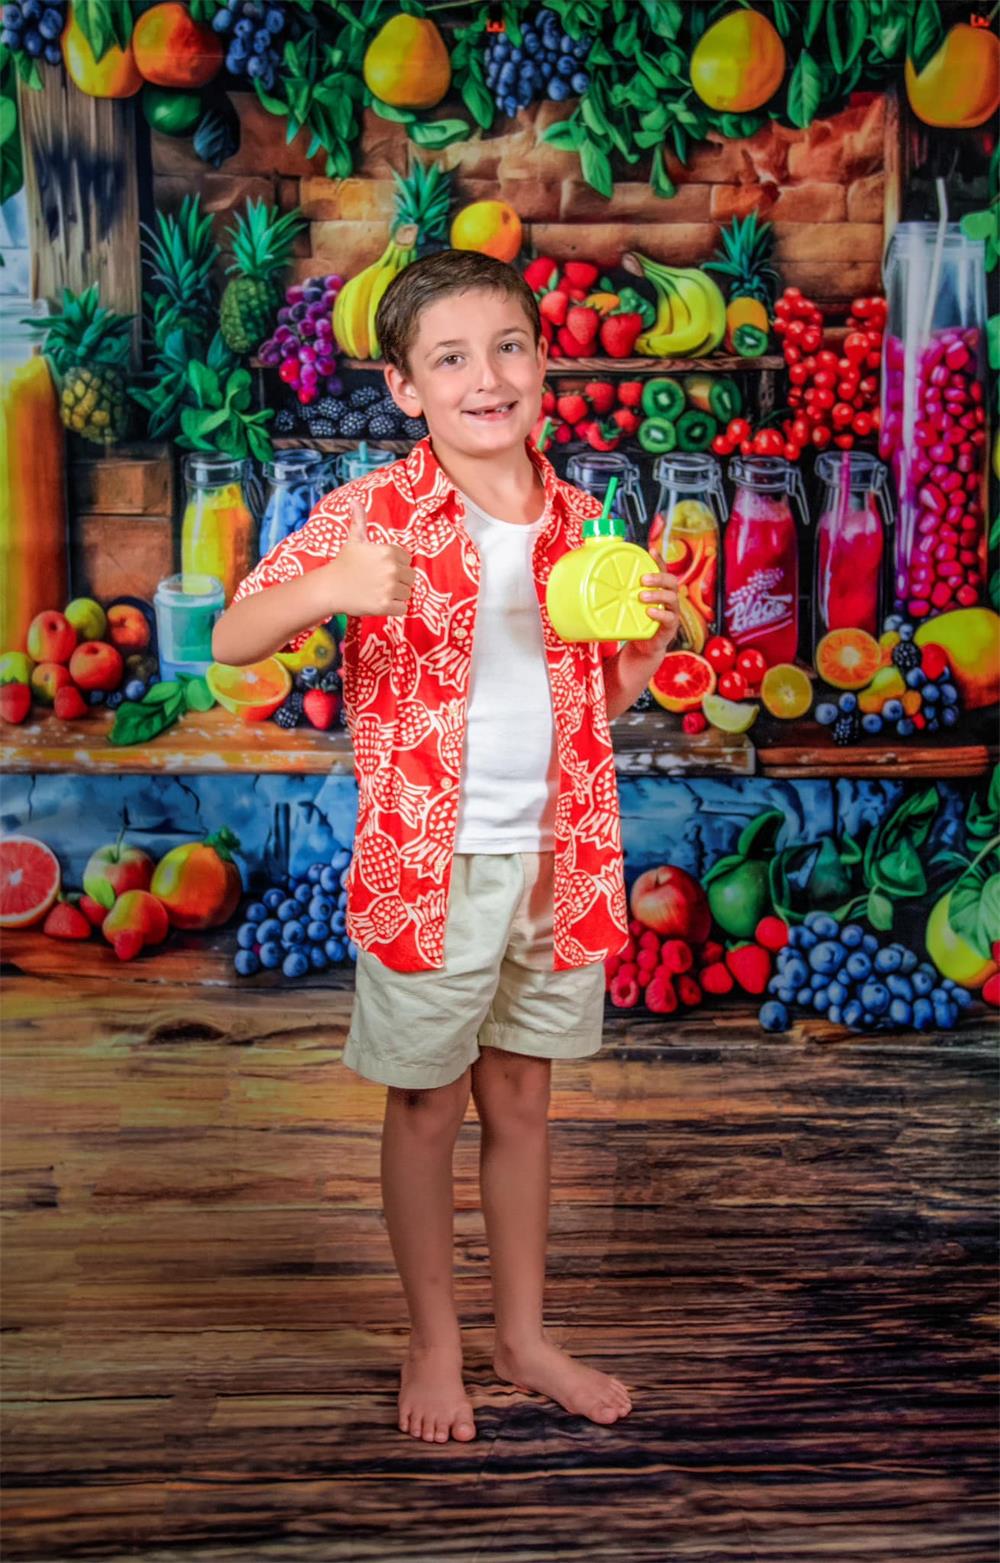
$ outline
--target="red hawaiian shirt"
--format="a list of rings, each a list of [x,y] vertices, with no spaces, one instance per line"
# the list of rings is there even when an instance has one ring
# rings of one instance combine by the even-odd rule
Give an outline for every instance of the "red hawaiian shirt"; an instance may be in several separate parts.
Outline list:
[[[410,553],[416,574],[406,615],[350,618],[343,646],[342,674],[346,715],[353,743],[359,799],[354,852],[348,882],[347,932],[357,944],[400,972],[441,967],[455,836],[480,569],[480,557],[463,524],[463,497],[437,460],[428,435],[399,461],[351,481],[322,498],[301,529],[275,545],[237,586],[232,602],[328,562],[347,541],[352,497],[367,511],[368,535],[374,541],[395,543]],[[598,500],[559,478],[550,462],[528,441],[525,446],[544,483],[547,519],[534,546],[533,564],[553,701],[559,768],[554,851],[554,970],[600,961],[621,949],[628,935],[616,773],[606,705],[602,660],[617,648],[596,642],[566,643],[554,632],[546,610],[545,586],[555,560],[582,542],[582,522],[601,511]],[[284,649],[298,650],[315,625],[294,636]]]

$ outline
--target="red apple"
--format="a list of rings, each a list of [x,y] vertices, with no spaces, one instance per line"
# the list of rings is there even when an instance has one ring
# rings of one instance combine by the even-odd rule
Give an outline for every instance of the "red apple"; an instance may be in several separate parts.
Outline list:
[[[110,909],[121,895],[130,890],[148,890],[155,866],[153,860],[139,848],[122,843],[120,836],[117,842],[95,850],[88,861],[83,877],[83,886],[85,894],[100,905]]]
[[[95,639],[84,642],[76,648],[70,659],[69,668],[70,675],[81,690],[98,690],[106,692],[117,690],[122,683],[124,668],[122,654],[116,647],[104,641]]]
[[[639,876],[632,888],[630,905],[633,915],[647,927],[669,938],[682,938],[698,945],[708,939],[711,926],[711,915],[706,894],[698,882],[683,870],[670,864],[648,870]]]
[[[108,638],[121,652],[145,649],[151,643],[151,632],[145,615],[136,606],[126,603],[113,604],[107,611],[108,631]]]
[[[43,610],[32,619],[27,632],[26,643],[27,654],[37,663],[50,662],[64,664],[68,662],[78,640],[77,631],[64,614],[56,610]]]
[[[44,661],[36,664],[31,673],[31,688],[34,698],[42,705],[53,707],[56,693],[59,689],[72,685],[73,681],[68,668],[60,662]]]

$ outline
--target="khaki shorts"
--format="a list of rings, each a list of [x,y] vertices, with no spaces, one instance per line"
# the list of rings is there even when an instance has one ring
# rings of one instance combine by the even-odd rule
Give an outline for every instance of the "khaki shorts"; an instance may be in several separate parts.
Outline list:
[[[485,1045],[550,1059],[588,1057],[601,1050],[605,977],[603,962],[563,971],[553,971],[553,852],[455,855],[453,863],[442,969],[399,973],[363,950],[358,949],[355,1002],[342,1062],[362,1076],[391,1086],[420,1089],[444,1086],[459,1078]]]

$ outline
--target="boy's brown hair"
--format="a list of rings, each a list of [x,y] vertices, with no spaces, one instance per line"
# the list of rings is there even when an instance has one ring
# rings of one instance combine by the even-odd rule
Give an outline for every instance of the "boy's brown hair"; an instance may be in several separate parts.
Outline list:
[[[476,251],[448,249],[419,259],[403,269],[388,286],[377,308],[375,328],[383,359],[405,374],[409,374],[408,355],[416,337],[421,309],[441,298],[479,288],[501,293],[519,302],[531,323],[536,348],[541,335],[541,321],[537,302],[528,284],[513,266]]]

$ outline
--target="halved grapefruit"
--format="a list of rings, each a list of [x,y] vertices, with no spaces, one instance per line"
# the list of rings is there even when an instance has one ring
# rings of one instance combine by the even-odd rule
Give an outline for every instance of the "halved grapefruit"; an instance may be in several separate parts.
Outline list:
[[[292,687],[292,674],[273,656],[245,666],[234,666],[215,662],[208,667],[205,678],[211,692],[220,705],[246,722],[260,721],[269,718],[285,700]]]
[[[716,674],[710,663],[703,656],[687,651],[667,652],[648,686],[654,698],[664,709],[676,713],[683,713],[698,708],[705,697],[714,691],[716,684]]]
[[[855,690],[866,686],[884,664],[884,652],[876,640],[865,631],[855,628],[841,628],[830,631],[820,641],[816,649],[815,661],[817,674],[828,684],[838,689]]]
[[[0,926],[10,928],[31,926],[42,921],[55,901],[60,889],[61,873],[58,859],[48,846],[35,838],[14,835],[0,839]]]

